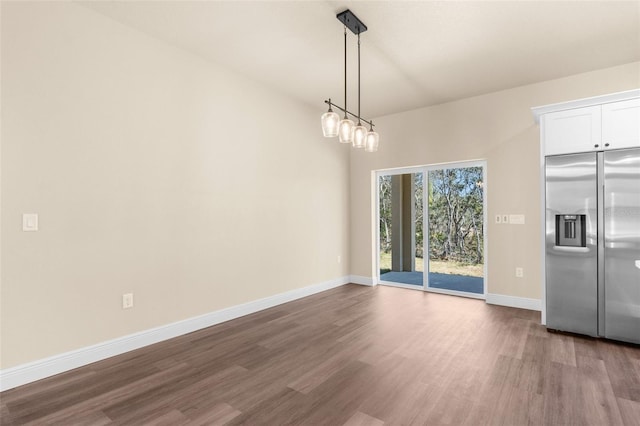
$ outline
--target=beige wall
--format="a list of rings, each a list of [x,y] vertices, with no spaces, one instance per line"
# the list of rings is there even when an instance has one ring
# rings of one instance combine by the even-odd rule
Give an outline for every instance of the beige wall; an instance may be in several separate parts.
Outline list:
[[[1,297],[2,369],[234,305],[348,275],[348,149],[322,138],[318,118],[323,109],[309,109],[260,85],[72,3],[2,3],[2,133],[2,246]],[[22,213],[39,213],[40,232],[21,232]],[[121,310],[121,294],[134,292],[135,308]]]
[[[380,149],[375,155],[353,151],[351,158],[351,274],[369,277],[375,276],[375,265],[372,261],[372,171],[380,169],[482,159],[487,160],[488,242],[488,293],[536,299],[541,299],[540,214],[539,126],[535,124],[530,108],[537,106],[638,88],[640,84],[640,62],[503,91],[436,106],[378,118],[375,122],[381,136]],[[495,225],[492,217],[497,213],[526,214],[526,225]],[[524,267],[525,278],[515,278],[515,266]]]
[[[373,155],[349,150],[320,137],[318,110],[307,108],[260,85],[72,3],[2,2],[1,49],[1,194],[2,198],[1,279],[1,369],[10,367],[234,305],[347,275],[372,276],[371,170],[475,159],[487,159],[489,213],[525,213],[526,226],[489,226],[489,292],[539,299],[540,295],[538,130],[529,107],[640,87],[640,64],[636,63],[380,118],[376,121],[382,138],[380,151]],[[40,214],[40,232],[21,232],[21,214],[33,212]],[[133,291],[136,307],[122,311],[121,294]],[[515,280],[513,267],[524,266],[525,279]]]

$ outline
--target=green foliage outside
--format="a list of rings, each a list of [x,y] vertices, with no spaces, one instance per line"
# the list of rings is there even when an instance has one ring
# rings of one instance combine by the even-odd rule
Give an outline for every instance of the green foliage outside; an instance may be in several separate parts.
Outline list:
[[[470,167],[468,168],[446,169],[429,172],[430,191],[429,196],[429,218],[430,258],[472,264],[478,264],[483,263],[483,192],[482,167]]]
[[[483,179],[481,167],[460,168],[436,170],[428,172],[428,195],[429,217],[428,221],[430,269],[432,273],[435,266],[447,263],[445,270],[463,270],[467,264],[469,273],[459,273],[465,275],[477,275],[484,260],[483,245]],[[392,230],[392,181],[391,176],[382,176],[380,180],[380,243],[381,259],[391,252]],[[423,205],[423,183],[422,174],[414,174],[414,194],[416,242],[416,264],[422,264],[423,252],[423,237],[422,226],[424,209]]]
[[[443,261],[431,259],[428,263],[430,273],[437,273],[458,275],[478,277],[483,277],[484,275],[483,264],[465,264],[458,262]],[[383,274],[391,271],[391,252],[386,253],[381,253],[380,258],[380,273]],[[424,258],[416,258],[416,271],[420,272],[424,271]]]

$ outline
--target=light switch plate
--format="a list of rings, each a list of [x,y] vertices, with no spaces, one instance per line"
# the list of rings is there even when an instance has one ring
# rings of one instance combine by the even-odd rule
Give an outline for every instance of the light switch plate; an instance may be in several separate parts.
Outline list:
[[[128,309],[133,307],[134,305],[133,293],[127,293],[122,295],[122,308],[124,309]]]
[[[22,227],[23,231],[38,231],[38,214],[32,213],[28,213],[30,214],[23,214],[23,216]]]
[[[516,215],[509,215],[509,222],[512,224],[525,224],[525,216],[522,214],[518,214]]]

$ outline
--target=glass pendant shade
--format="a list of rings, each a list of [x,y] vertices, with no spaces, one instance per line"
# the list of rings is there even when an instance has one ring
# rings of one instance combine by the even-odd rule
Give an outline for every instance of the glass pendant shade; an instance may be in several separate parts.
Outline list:
[[[366,134],[365,143],[365,151],[370,152],[376,152],[378,148],[379,142],[379,135],[376,131],[371,130]]]
[[[340,118],[338,114],[334,112],[330,109],[329,111],[323,114],[321,118],[322,128],[323,133],[324,137],[334,137],[338,136],[338,127],[340,122]]]
[[[353,147],[358,148],[365,148],[365,140],[367,133],[367,129],[359,123],[359,125],[353,128],[352,133],[352,141]]]
[[[352,141],[351,136],[352,138],[352,130],[354,126],[353,121],[347,118],[340,121],[339,126],[339,135],[338,133],[340,143],[351,143]]]

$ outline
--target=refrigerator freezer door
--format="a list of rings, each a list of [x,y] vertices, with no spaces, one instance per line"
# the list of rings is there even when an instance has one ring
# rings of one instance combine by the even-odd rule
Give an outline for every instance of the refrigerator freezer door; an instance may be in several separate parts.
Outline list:
[[[546,288],[547,328],[572,332],[594,336],[598,336],[597,237],[597,166],[596,153],[578,154],[546,157]],[[558,217],[579,217],[584,214],[584,229],[585,241],[584,246],[571,246],[561,244],[556,232],[570,232],[569,228],[557,227]]]
[[[635,148],[608,152],[604,153],[604,167],[605,219],[604,223],[605,249],[605,337],[640,344],[640,270],[636,266],[640,258],[640,149]]]

